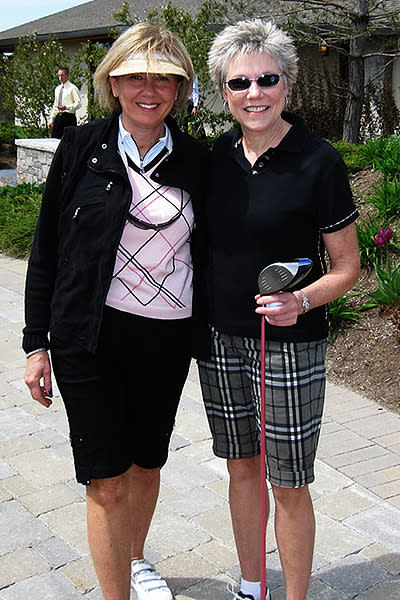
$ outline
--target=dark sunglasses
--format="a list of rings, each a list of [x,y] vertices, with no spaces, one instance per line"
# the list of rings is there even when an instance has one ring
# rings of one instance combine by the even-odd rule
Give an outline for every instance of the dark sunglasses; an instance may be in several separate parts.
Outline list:
[[[261,88],[270,88],[276,86],[279,82],[283,74],[265,73],[256,78],[250,78],[243,76],[231,79],[225,83],[231,91],[244,91],[250,88],[252,82],[256,81],[258,86]]]

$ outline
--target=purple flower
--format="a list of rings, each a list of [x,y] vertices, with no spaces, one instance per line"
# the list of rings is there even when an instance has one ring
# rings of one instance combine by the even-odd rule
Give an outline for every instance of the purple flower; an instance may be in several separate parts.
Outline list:
[[[383,247],[384,246],[390,241],[393,236],[393,231],[389,225],[388,227],[384,228],[386,229],[381,228],[378,234],[375,235],[374,238],[375,245]]]

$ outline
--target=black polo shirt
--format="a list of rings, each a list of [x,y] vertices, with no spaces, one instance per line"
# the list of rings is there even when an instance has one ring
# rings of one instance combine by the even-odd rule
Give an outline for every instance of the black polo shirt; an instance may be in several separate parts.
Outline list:
[[[312,271],[299,287],[305,287],[326,272],[322,234],[338,231],[353,222],[358,216],[352,197],[345,164],[340,155],[331,145],[314,134],[299,116],[284,113],[283,117],[293,125],[279,145],[260,156],[252,168],[245,156],[240,142],[242,134],[239,128],[221,135],[214,147],[207,206],[210,247],[210,264],[208,276],[212,322],[219,331],[242,336],[259,337],[260,317],[255,311],[256,306],[254,296],[258,293],[257,278],[262,268],[275,261],[285,261],[300,257],[311,258],[314,264]],[[272,340],[307,341],[325,338],[328,334],[327,307],[323,305],[299,317],[297,324],[291,327],[272,327],[267,324],[267,336]]]

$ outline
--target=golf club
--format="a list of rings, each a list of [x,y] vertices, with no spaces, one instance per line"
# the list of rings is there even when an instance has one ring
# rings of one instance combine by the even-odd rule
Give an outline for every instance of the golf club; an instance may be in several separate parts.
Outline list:
[[[266,343],[265,334],[265,320],[264,315],[261,315],[261,375],[260,382],[261,386],[260,393],[260,584],[261,600],[264,600],[266,585],[266,499],[267,489],[265,472],[266,464],[266,421],[265,376]],[[289,291],[307,275],[311,269],[313,264],[311,260],[307,258],[301,258],[286,262],[279,262],[273,263],[262,269],[258,278],[259,295],[270,295],[282,291]],[[265,305],[270,307],[282,305],[279,301]]]

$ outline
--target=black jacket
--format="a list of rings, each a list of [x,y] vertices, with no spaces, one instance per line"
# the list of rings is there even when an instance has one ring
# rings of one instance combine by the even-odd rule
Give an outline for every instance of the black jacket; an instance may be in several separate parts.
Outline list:
[[[112,276],[116,254],[131,200],[131,189],[126,170],[118,151],[118,114],[92,122],[82,127],[66,129],[55,155],[47,178],[42,204],[28,267],[25,297],[25,313],[26,325],[24,329],[23,348],[27,352],[40,347],[49,348],[48,334],[73,349],[84,349],[92,353],[96,350],[105,301]],[[173,138],[173,151],[153,173],[152,178],[159,183],[183,189],[191,195],[196,226],[191,239],[192,258],[194,267],[193,292],[193,356],[201,356],[207,348],[206,319],[201,313],[205,306],[201,279],[204,244],[201,238],[203,229],[202,194],[207,155],[204,146],[179,130],[174,120],[169,117],[167,123]]]

